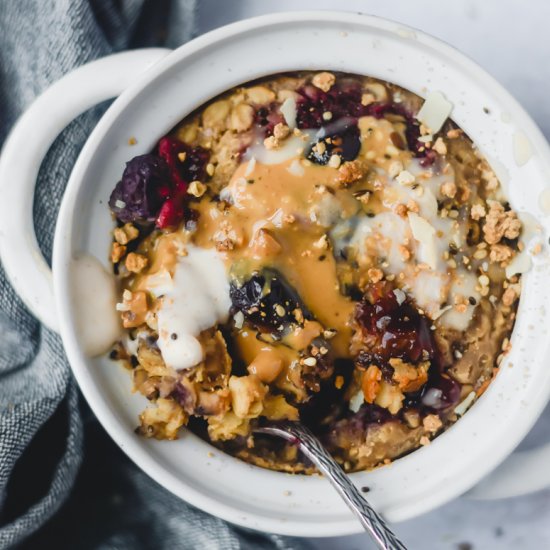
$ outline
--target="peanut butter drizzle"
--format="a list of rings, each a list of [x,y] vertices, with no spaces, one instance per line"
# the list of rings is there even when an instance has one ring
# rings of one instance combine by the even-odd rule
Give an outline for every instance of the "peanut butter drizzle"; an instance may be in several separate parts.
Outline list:
[[[219,205],[206,199],[198,203],[199,217],[197,230],[193,235],[194,244],[205,247],[212,247],[218,238],[221,226],[236,241],[231,249],[221,251],[229,270],[240,261],[247,261],[247,269],[259,269],[264,266],[278,269],[297,291],[308,309],[324,327],[336,329],[338,334],[332,341],[333,350],[340,356],[348,356],[348,348],[351,332],[348,322],[353,313],[354,306],[351,300],[340,292],[336,270],[336,263],[325,237],[326,230],[313,221],[317,209],[323,193],[333,194],[343,207],[340,214],[343,218],[353,215],[358,209],[357,202],[348,192],[340,190],[335,183],[338,173],[336,169],[305,163],[303,176],[297,176],[288,171],[291,161],[274,165],[257,164],[250,175],[244,176],[249,163],[243,163],[236,171],[229,184],[234,204],[221,212]],[[264,255],[256,244],[261,229],[277,242],[278,247],[270,246]]]
[[[349,345],[351,334],[349,323],[354,311],[354,302],[340,292],[336,263],[331,251],[322,240],[329,229],[316,223],[327,207],[323,202],[330,201],[342,220],[355,215],[361,207],[348,189],[341,189],[338,184],[339,174],[338,169],[295,158],[278,164],[267,164],[244,162],[237,168],[225,190],[230,197],[231,205],[222,202],[213,202],[207,195],[193,206],[199,213],[196,231],[191,235],[191,241],[198,246],[206,248],[217,247],[230,272],[238,263],[245,263],[247,274],[266,266],[279,270],[296,290],[311,313],[326,328],[336,329],[337,333],[330,344],[339,357],[349,357]],[[395,147],[390,135],[396,133],[394,124],[386,120],[363,116],[358,122],[362,138],[361,160],[369,165],[386,171],[393,160],[405,160],[410,154]],[[167,270],[171,275],[190,235],[184,229],[144,242],[140,251],[149,257],[149,268],[133,279],[132,290],[146,290],[148,277]],[[369,210],[376,212],[386,210],[374,193],[369,202]],[[290,165],[298,163],[303,175],[297,175]],[[252,361],[253,356],[247,352],[247,361]],[[393,149],[388,156],[388,147]]]

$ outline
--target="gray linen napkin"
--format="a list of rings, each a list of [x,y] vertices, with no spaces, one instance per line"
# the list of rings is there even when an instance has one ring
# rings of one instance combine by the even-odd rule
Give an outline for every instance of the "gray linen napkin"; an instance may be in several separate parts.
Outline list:
[[[82,401],[70,372],[59,337],[38,323],[11,289],[0,266],[0,548],[12,547],[26,539],[25,548],[176,548],[203,549],[302,548],[302,544],[294,539],[245,532],[190,507],[163,489],[137,469],[106,436]],[[36,95],[71,69],[91,60],[125,48],[149,45],[177,46],[192,36],[195,0],[0,0],[0,145],[16,119]],[[98,107],[78,118],[59,136],[42,165],[34,201],[35,227],[44,256],[51,258],[54,221],[66,181],[80,149],[104,108]],[[58,512],[76,482],[76,488],[67,504]],[[57,513],[52,522],[31,536]]]

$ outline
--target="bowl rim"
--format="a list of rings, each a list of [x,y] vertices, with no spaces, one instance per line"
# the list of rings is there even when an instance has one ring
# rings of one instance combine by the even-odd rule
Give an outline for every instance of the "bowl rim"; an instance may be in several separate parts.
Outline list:
[[[209,32],[180,47],[149,69],[118,97],[101,119],[87,141],[73,170],[60,211],[54,242],[53,266],[55,290],[68,288],[67,267],[70,263],[69,236],[67,229],[72,224],[72,211],[79,187],[87,167],[86,160],[93,155],[102,138],[116,119],[147,85],[159,78],[171,67],[204,48],[211,47],[259,28],[296,23],[324,23],[328,22],[347,23],[394,32],[409,33],[414,39],[431,48],[436,48],[463,65],[465,69],[492,88],[501,103],[514,111],[514,115],[540,155],[550,167],[550,150],[541,132],[520,105],[500,84],[466,56],[442,41],[415,29],[380,17],[339,11],[302,11],[270,14],[243,20]],[[106,430],[132,460],[159,483],[194,505],[233,523],[250,527],[249,521],[243,521],[240,512],[231,505],[224,504],[188,486],[185,491],[172,489],[180,481],[161,469],[147,451],[131,440],[121,427],[115,411],[108,410],[101,405],[101,396],[90,373],[74,336],[63,320],[67,319],[70,307],[65,293],[56,291],[56,303],[61,319],[61,333],[69,361],[81,389],[92,409]],[[476,472],[468,472],[458,487],[425,498],[411,506],[395,507],[395,511],[389,514],[390,519],[399,520],[430,510],[471,487],[508,455],[534,423],[547,402],[550,391],[550,377],[533,397],[528,414],[517,420],[515,432]],[[349,520],[312,527],[313,523],[305,526],[289,521],[282,522],[276,518],[259,516],[253,528],[285,534],[303,536],[333,536],[360,532],[360,525],[350,516]]]

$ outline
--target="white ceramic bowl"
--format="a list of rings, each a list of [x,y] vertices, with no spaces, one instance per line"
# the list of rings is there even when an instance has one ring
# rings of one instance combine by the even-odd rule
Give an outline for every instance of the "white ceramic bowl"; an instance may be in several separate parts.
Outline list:
[[[314,12],[270,15],[230,25],[203,36],[174,51],[144,50],[115,55],[78,69],[47,90],[22,118],[6,142],[0,165],[0,249],[6,271],[29,307],[49,326],[60,331],[70,363],[84,395],[101,423],[130,458],[159,483],[193,505],[237,524],[266,531],[307,536],[326,536],[358,532],[361,528],[325,480],[317,477],[292,476],[255,467],[223,454],[189,432],[173,443],[138,438],[133,431],[145,398],[130,393],[130,376],[121,368],[105,358],[90,359],[82,353],[74,328],[75,304],[69,299],[71,257],[80,252],[91,253],[107,265],[112,220],[106,202],[128,159],[148,151],[179,120],[207,100],[233,86],[264,75],[300,69],[323,69],[365,74],[394,82],[422,96],[429,90],[441,90],[454,105],[452,116],[487,156],[506,187],[514,208],[534,215],[547,235],[549,221],[537,204],[550,176],[550,153],[545,139],[520,106],[487,74],[460,53],[434,38],[382,19],[347,13]],[[375,471],[352,474],[354,483],[371,487],[369,499],[390,521],[410,518],[435,507],[468,490],[509,455],[542,411],[550,392],[548,320],[550,267],[546,248],[533,260],[534,266],[526,275],[512,349],[495,381],[464,418],[428,446]],[[53,264],[53,292],[50,271],[39,253],[32,225],[32,191],[40,161],[56,134],[76,115],[97,102],[121,94],[96,126],[82,151],[68,184],[56,228]],[[547,471],[525,479],[525,460],[549,459],[547,449],[511,462],[515,480],[504,479],[505,489],[492,491],[493,496],[520,492],[524,487],[536,488],[549,482]],[[137,145],[128,145],[129,137],[137,138]]]

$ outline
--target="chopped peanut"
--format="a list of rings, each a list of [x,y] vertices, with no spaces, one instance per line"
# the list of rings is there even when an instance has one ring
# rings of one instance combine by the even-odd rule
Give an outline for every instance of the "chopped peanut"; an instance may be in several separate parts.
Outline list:
[[[471,208],[471,212],[470,214],[471,218],[477,221],[486,216],[486,211],[484,206],[480,204],[474,204]]]
[[[190,183],[187,190],[187,193],[195,197],[199,198],[205,194],[207,188],[205,184],[197,180],[195,180]]]
[[[520,233],[522,225],[515,212],[511,211],[505,211],[503,206],[499,201],[487,201],[489,206],[489,211],[486,217],[486,221],[483,227],[483,231],[485,240],[489,244],[496,244],[504,237],[510,239],[514,239],[518,237]]]
[[[453,182],[446,182],[441,185],[441,189],[440,190],[442,195],[445,196],[449,198],[454,198],[456,194],[457,190],[457,185]]]
[[[422,422],[425,430],[432,433],[436,433],[443,425],[441,419],[435,414],[430,414],[425,417]]]
[[[261,414],[263,407],[263,399],[267,392],[267,387],[262,384],[257,376],[252,375],[246,376],[232,376],[229,380],[229,389],[231,393],[231,398],[232,408],[236,416],[240,418],[255,418]]]
[[[138,273],[142,271],[147,265],[148,261],[147,257],[137,253],[132,252],[127,255],[125,262],[125,265],[128,270],[133,273]]]
[[[312,84],[316,87],[320,89],[327,93],[334,84],[336,80],[335,76],[331,73],[327,72],[322,72],[315,75],[312,80]]]
[[[288,137],[290,133],[290,129],[287,125],[282,123],[277,123],[279,124],[276,124],[273,130],[273,136],[278,140],[283,140]]]
[[[365,400],[369,403],[373,403],[375,400],[380,388],[380,382],[382,378],[382,374],[379,368],[372,364],[363,374],[362,379],[362,389]]]
[[[113,264],[114,264],[118,263],[125,254],[126,252],[126,246],[122,245],[117,242],[113,242],[111,252],[111,260]]]
[[[381,380],[380,387],[375,402],[378,406],[388,409],[391,414],[396,414],[402,407],[402,403],[405,397],[401,390],[397,387],[383,380]]]
[[[360,161],[356,160],[346,162],[339,167],[338,172],[337,181],[341,186],[346,186],[353,182],[360,180],[364,175]]]
[[[506,262],[512,258],[514,251],[508,246],[500,244],[496,244],[491,246],[490,255],[489,253],[489,258],[491,262]]]
[[[113,233],[116,242],[122,245],[126,245],[129,242],[135,239],[139,236],[139,230],[134,226],[130,223],[126,223],[123,227],[116,227]]]
[[[445,143],[441,137],[438,137],[432,147],[432,149],[436,151],[438,154],[442,155],[446,155],[447,153],[447,148]]]
[[[460,129],[456,128],[456,129],[449,130],[446,135],[447,135],[447,138],[451,139],[455,139],[459,137],[464,132]]]
[[[417,391],[427,382],[428,376],[429,362],[424,362],[417,365],[411,365],[398,358],[392,358],[390,361],[390,365],[394,370],[392,378],[403,392],[412,392]]]
[[[369,278],[372,283],[376,283],[382,280],[383,276],[384,276],[382,271],[378,268],[372,268],[368,269],[367,274]]]
[[[270,136],[266,138],[265,138],[263,144],[264,142],[264,147],[269,150],[271,150],[276,149],[280,147],[280,141],[274,136]]]

